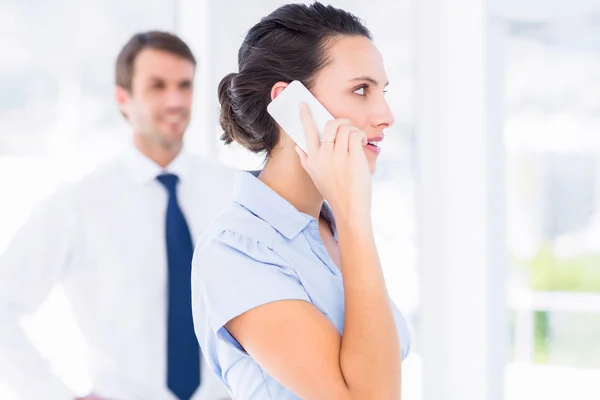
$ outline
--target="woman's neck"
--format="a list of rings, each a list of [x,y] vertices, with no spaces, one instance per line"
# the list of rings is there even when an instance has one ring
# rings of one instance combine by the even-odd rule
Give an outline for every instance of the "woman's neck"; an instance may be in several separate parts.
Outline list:
[[[323,198],[310,177],[301,165],[300,160],[294,149],[289,146],[284,146],[283,148],[274,150],[268,159],[259,177],[259,179],[294,206],[299,211],[313,217],[318,220],[323,202]]]

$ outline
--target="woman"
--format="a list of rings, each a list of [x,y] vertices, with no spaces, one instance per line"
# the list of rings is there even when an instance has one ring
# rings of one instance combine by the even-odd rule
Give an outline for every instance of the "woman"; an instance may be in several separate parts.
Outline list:
[[[405,321],[388,296],[372,232],[371,216],[371,175],[375,170],[380,141],[394,121],[384,96],[387,80],[380,54],[370,39],[370,33],[357,18],[342,10],[316,3],[284,5],[263,19],[249,31],[239,51],[239,73],[228,74],[218,86],[224,143],[237,142],[254,152],[267,152],[267,161],[258,178],[247,172],[240,172],[233,203],[200,240],[195,254],[192,279],[195,327],[205,357],[214,373],[219,376],[236,400],[253,399],[399,399],[401,391],[401,364],[408,352],[410,340]],[[321,143],[306,108],[300,109],[308,142],[307,155],[277,126],[265,108],[293,79],[302,81],[336,118],[328,124]]]

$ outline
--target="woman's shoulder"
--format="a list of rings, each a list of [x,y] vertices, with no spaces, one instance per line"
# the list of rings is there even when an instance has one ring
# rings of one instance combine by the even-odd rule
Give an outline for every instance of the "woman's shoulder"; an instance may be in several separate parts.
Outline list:
[[[268,223],[251,212],[238,203],[232,202],[205,230],[197,243],[195,253],[195,257],[200,257],[205,256],[215,257],[216,253],[230,252],[231,251],[253,256],[257,253],[263,253],[266,251],[272,250],[272,246],[278,236],[278,232]]]
[[[295,270],[274,244],[279,233],[270,225],[238,204],[234,204],[229,210],[218,217],[197,243],[192,262],[192,279],[202,286],[220,288],[228,287],[236,282],[238,287],[257,280],[266,280],[275,275],[279,276],[283,275],[297,279]]]

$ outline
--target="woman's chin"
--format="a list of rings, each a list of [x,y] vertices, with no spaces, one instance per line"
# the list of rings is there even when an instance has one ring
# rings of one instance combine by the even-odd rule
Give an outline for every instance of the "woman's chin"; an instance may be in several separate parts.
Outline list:
[[[374,175],[376,171],[377,167],[377,163],[376,160],[369,160],[369,162],[368,163],[371,174],[372,175]]]
[[[370,150],[365,150],[365,152],[370,171],[372,175],[376,172],[377,164],[377,155],[372,153]]]

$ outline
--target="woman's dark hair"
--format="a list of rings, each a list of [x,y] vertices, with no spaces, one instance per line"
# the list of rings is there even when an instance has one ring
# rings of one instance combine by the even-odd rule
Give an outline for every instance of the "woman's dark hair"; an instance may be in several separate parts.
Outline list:
[[[220,138],[227,144],[235,141],[255,153],[265,152],[269,155],[279,139],[279,133],[277,125],[267,111],[272,87],[278,82],[289,82],[299,80],[310,89],[314,85],[314,75],[330,62],[327,56],[328,51],[334,40],[343,36],[362,36],[371,39],[371,34],[358,18],[343,10],[316,2],[310,5],[300,4],[290,4],[282,6],[264,18],[249,30],[238,53],[238,63],[239,73],[231,73],[224,77],[217,88],[221,107],[220,123],[224,132]]]

